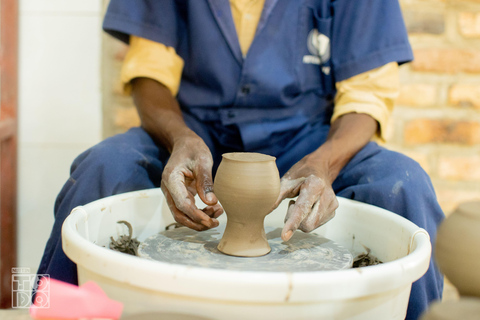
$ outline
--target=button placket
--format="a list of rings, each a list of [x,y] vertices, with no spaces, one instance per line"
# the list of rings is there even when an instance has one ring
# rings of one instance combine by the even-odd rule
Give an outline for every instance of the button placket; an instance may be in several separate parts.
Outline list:
[[[246,84],[245,84],[241,86],[241,93],[245,95],[248,95],[249,94],[251,90],[250,85]]]

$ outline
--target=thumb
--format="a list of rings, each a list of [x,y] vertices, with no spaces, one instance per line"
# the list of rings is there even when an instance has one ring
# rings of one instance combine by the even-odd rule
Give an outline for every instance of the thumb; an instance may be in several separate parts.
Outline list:
[[[292,188],[293,189],[297,187],[295,182],[295,180],[293,184],[291,180],[287,178],[283,177],[280,182],[280,191],[276,201],[275,202],[271,210],[269,211],[272,211],[276,209],[284,199],[288,197],[292,192]]]
[[[208,205],[212,205],[217,204],[218,200],[213,192],[213,187],[212,170],[211,165],[204,164],[200,164],[197,168],[197,172],[195,175],[197,192],[199,196],[204,203]]]
[[[280,204],[286,197],[285,194],[279,193],[279,195],[277,199],[273,205],[269,212],[271,212],[277,208]]]

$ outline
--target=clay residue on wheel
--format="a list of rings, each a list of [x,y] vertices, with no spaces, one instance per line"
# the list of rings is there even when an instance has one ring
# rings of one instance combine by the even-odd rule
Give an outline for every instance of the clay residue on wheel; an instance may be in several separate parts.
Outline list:
[[[146,239],[139,247],[139,256],[145,258],[164,262],[198,267],[220,269],[245,271],[296,272],[321,271],[345,269],[351,268],[353,260],[352,254],[345,248],[331,240],[313,233],[307,234],[296,232],[290,241],[285,242],[280,238],[282,228],[266,227],[268,241],[272,249],[270,254],[259,257],[238,257],[226,255],[220,252],[217,247],[223,233],[225,226],[221,225],[217,228],[199,232],[186,228],[180,228],[161,232]]]

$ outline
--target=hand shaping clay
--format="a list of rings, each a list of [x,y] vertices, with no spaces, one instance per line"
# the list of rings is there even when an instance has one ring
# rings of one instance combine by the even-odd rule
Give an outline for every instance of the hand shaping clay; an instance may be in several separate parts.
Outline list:
[[[435,251],[435,256],[440,269],[456,287],[461,295],[466,296],[475,296],[480,297],[480,257],[478,248],[480,247],[480,202],[470,202],[461,204],[440,226],[438,230]]]
[[[225,153],[216,175],[214,185],[214,192],[224,208],[227,218],[226,228],[217,250],[229,255],[250,257],[266,255],[271,250],[267,240],[264,228],[264,218],[271,210],[279,194],[280,188],[280,180],[274,157],[257,153]]]

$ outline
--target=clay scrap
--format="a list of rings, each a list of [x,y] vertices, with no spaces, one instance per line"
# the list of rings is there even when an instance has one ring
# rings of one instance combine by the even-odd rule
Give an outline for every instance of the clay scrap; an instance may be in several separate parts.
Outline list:
[[[116,240],[112,237],[110,237],[111,241],[108,247],[112,250],[136,256],[138,255],[138,248],[141,242],[135,238],[132,238],[133,230],[131,224],[126,221],[122,220],[117,222],[117,223],[126,225],[129,231],[128,235],[122,235]]]

